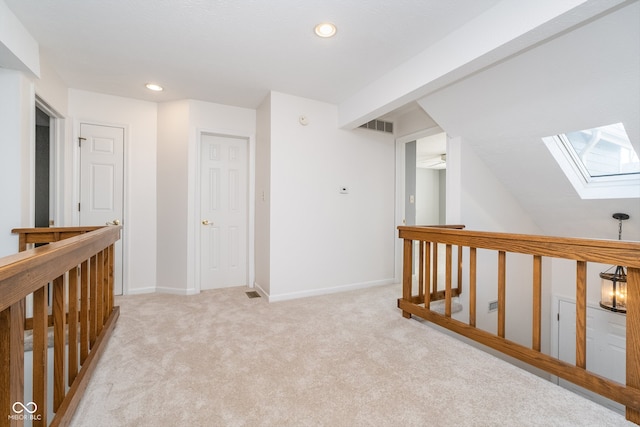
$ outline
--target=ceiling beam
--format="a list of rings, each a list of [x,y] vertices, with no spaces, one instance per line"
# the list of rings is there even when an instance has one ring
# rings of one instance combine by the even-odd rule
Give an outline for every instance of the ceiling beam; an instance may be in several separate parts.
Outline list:
[[[605,2],[598,0],[538,0],[534,2],[514,2],[510,0],[504,0],[393,70],[354,94],[339,105],[339,126],[350,129],[379,117],[505,59],[556,36],[601,14],[634,0],[614,0]]]

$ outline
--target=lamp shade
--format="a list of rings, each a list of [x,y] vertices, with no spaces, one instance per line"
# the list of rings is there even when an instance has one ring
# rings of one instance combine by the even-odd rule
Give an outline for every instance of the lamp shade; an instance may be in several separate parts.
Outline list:
[[[601,296],[600,307],[616,312],[626,313],[627,285],[627,277],[623,267],[618,265],[614,273],[608,273],[606,272],[600,273],[601,283]]]

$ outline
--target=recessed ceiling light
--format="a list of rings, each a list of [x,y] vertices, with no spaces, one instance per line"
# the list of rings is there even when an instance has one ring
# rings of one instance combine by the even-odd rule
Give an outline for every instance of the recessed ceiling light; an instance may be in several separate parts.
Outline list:
[[[163,87],[157,84],[152,83],[148,83],[144,86],[150,90],[155,91],[163,91]]]
[[[334,24],[330,23],[321,23],[317,25],[316,25],[314,29],[315,33],[320,37],[327,38],[332,37],[336,34],[337,30],[336,26]]]

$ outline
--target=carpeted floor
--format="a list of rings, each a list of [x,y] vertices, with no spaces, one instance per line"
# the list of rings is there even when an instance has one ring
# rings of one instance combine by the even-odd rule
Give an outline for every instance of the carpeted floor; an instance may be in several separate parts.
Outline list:
[[[264,298],[247,298],[245,287],[209,291],[193,296],[154,294],[118,298],[122,312],[112,337],[72,421],[72,426],[497,426],[632,426],[620,415],[446,335],[418,321],[403,319],[395,305],[401,286],[396,285],[268,304]]]

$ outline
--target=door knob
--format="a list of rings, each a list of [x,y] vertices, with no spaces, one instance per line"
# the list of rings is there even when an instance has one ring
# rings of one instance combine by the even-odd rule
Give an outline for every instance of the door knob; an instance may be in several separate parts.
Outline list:
[[[213,222],[210,223],[209,220],[202,220],[202,225],[213,225]]]
[[[113,221],[105,223],[107,224],[105,225],[120,225],[120,223],[119,219],[114,219]]]

